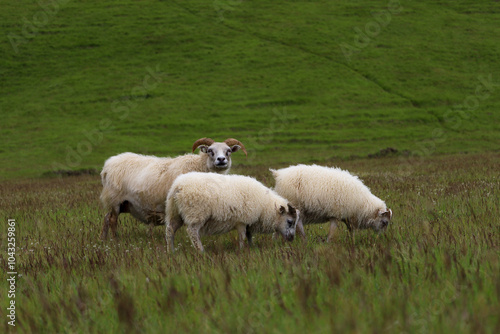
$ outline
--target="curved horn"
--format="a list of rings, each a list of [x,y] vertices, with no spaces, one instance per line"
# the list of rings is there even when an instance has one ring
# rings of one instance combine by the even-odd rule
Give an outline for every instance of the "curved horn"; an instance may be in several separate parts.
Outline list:
[[[247,152],[244,145],[239,141],[233,138],[229,138],[224,141],[224,143],[225,143],[229,146],[239,145],[247,157]]]
[[[192,148],[192,152],[194,152],[196,148],[197,148],[201,145],[205,145],[209,146],[213,144],[215,141],[210,138],[204,137],[206,138],[201,138],[195,141]]]

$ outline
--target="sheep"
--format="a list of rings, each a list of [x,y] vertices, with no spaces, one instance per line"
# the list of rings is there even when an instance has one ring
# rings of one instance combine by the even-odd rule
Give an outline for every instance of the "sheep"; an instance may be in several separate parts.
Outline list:
[[[343,221],[349,230],[356,229],[366,229],[370,228],[377,232],[384,231],[392,218],[392,210],[388,209],[384,201],[373,195],[368,187],[364,185],[359,178],[340,168],[332,168],[315,165],[299,165],[277,170],[270,169],[276,181],[275,190],[278,194],[288,199],[292,205],[301,210],[301,218],[297,224],[298,233],[305,239],[304,224],[331,222],[327,242],[332,239],[337,228],[337,221]]]
[[[185,225],[192,244],[201,252],[205,251],[199,236],[227,233],[235,228],[238,232],[240,249],[244,246],[245,237],[247,238],[249,246],[252,246],[252,233],[269,233],[278,232],[288,241],[293,241],[295,234],[296,224],[299,217],[299,211],[294,208],[282,197],[252,177],[237,175],[221,175],[213,173],[206,173],[192,172],[180,176],[175,180],[167,196],[165,218],[167,249],[174,252],[174,237],[176,232],[181,226]]]
[[[128,152],[111,157],[105,162],[101,175],[103,189],[100,198],[104,208],[109,212],[105,215],[101,238],[106,239],[110,225],[114,237],[117,237],[117,221],[120,213],[129,213],[140,221],[149,224],[162,225],[164,216],[166,195],[176,177],[182,174],[194,171],[205,172],[228,173],[231,166],[231,154],[241,149],[246,155],[247,151],[241,142],[230,137],[223,142],[216,142],[209,138],[202,138],[195,141],[192,148],[193,153],[199,146],[200,154],[187,154],[173,158],[165,157],[147,156]]]

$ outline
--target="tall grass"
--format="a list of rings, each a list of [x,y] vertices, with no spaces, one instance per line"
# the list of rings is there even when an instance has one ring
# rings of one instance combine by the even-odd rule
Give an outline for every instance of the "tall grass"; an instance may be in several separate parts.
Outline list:
[[[182,229],[176,237],[178,252],[172,256],[166,252],[163,227],[149,228],[122,214],[120,219],[118,240],[98,240],[104,213],[97,202],[101,187],[97,176],[85,176],[3,183],[0,190],[2,222],[14,217],[17,223],[17,331],[27,333],[54,332],[154,332],[259,333],[312,332],[316,333],[345,332],[408,332],[413,333],[448,332],[494,333],[499,331],[500,298],[499,229],[500,178],[498,174],[499,154],[482,154],[430,158],[416,166],[412,172],[399,172],[396,158],[372,159],[344,162],[341,166],[360,176],[375,194],[384,199],[394,212],[393,223],[384,235],[361,230],[351,235],[342,227],[332,243],[326,244],[327,225],[306,226],[307,241],[298,240],[285,244],[266,235],[257,235],[254,248],[239,250],[235,233],[203,239],[207,252],[200,256],[192,246]],[[264,167],[235,167],[233,172],[250,174],[272,186],[269,172]],[[6,320],[7,297],[2,293],[0,314],[4,331],[12,330]],[[3,245],[0,255],[1,266],[6,268],[7,259]],[[6,239],[2,232],[2,246]]]

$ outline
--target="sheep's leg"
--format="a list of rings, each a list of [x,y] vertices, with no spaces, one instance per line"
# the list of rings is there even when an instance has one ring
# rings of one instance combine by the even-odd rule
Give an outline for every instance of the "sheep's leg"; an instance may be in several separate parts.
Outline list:
[[[299,217],[298,221],[297,222],[296,231],[297,229],[300,235],[303,240],[306,240],[306,235],[304,229],[302,218],[303,217]]]
[[[353,225],[349,219],[343,219],[342,221],[344,222],[347,228],[353,244],[355,243],[355,228],[354,230]]]
[[[152,240],[153,238],[154,240],[154,230],[153,232],[154,225],[150,224],[149,230],[149,234]]]
[[[117,222],[118,216],[118,215],[113,208],[111,211],[106,214],[104,218],[103,227],[101,235],[101,239],[106,239],[108,234],[109,228],[111,226],[113,236],[116,237]]]
[[[103,223],[103,227],[101,235],[101,239],[106,239],[107,237],[108,232],[109,228],[109,218],[111,214],[111,212],[110,212],[105,215]]]
[[[253,246],[252,239],[252,235],[249,227],[247,225],[246,230],[246,237],[248,241],[249,247],[252,247]]]
[[[349,232],[350,233],[354,232],[353,231],[352,227],[349,221],[347,220],[344,221]]]
[[[113,238],[115,238],[117,237],[118,213],[114,210],[113,209],[109,218],[109,223],[111,230]]]
[[[244,247],[247,231],[246,225],[240,224],[238,226],[237,224],[237,229],[239,237],[239,246],[241,250]]]
[[[201,252],[204,252],[204,248],[201,242],[201,240],[199,234],[199,227],[196,227],[190,226],[187,228],[187,232],[190,238],[193,245],[194,246]]]
[[[333,238],[337,229],[337,222],[336,220],[332,220],[330,223],[330,227],[329,232],[327,239],[327,242],[330,242]]]
[[[349,232],[350,235],[351,237],[353,247],[355,244],[355,231],[354,229],[350,229]]]
[[[179,228],[182,226],[182,222],[178,219],[172,219],[166,223],[166,235],[167,249],[173,253],[175,250],[174,237],[177,230]]]

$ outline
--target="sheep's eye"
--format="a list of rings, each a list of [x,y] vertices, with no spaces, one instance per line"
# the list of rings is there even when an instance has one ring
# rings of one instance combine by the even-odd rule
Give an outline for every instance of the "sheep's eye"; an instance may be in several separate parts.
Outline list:
[[[213,154],[213,150],[212,149],[208,149],[207,153],[212,154]]]
[[[228,156],[231,154],[231,150],[228,150],[226,153],[227,157]]]

